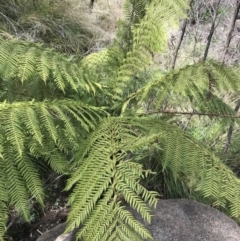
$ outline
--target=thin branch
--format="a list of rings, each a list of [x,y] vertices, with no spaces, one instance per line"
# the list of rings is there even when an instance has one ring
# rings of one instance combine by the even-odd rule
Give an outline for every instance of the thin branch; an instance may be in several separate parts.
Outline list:
[[[228,150],[230,146],[231,142],[232,135],[233,131],[233,125],[230,125],[229,130],[228,128],[227,138],[223,152],[224,154],[227,153]],[[237,104],[235,108],[235,112],[239,112],[238,111],[240,107],[240,99],[239,99]]]
[[[185,19],[182,26],[182,30],[180,38],[175,51],[173,57],[172,65],[172,69],[176,68],[175,67],[176,61],[178,54],[178,52],[180,48],[183,38],[185,33],[188,20],[186,19]]]
[[[233,35],[233,33],[236,21],[238,19],[238,15],[240,8],[240,1],[238,0],[235,1],[235,6],[234,11],[232,17],[231,23],[227,37],[227,39],[225,45],[222,60],[223,64],[225,59],[226,54],[227,54],[231,39],[232,39]],[[225,154],[227,153],[231,143],[231,141],[233,130],[233,125],[230,125],[228,130],[227,137],[225,145],[223,152]],[[239,99],[237,104],[235,108],[235,112],[238,112],[240,105],[240,99]]]
[[[230,125],[228,130],[227,135],[225,146],[223,152],[223,154],[227,153],[227,152],[229,148],[231,143],[231,139],[233,130],[233,125]]]
[[[207,57],[208,53],[212,38],[215,28],[215,25],[218,13],[218,10],[221,0],[218,0],[215,10],[213,19],[211,27],[210,32],[207,39],[208,40],[204,54],[203,61],[205,61]]]
[[[191,5],[192,9],[192,13],[194,21],[194,26],[196,23],[196,26],[191,30],[190,35],[193,35],[193,31],[194,33],[194,41],[193,48],[191,52],[191,56],[193,60],[194,64],[195,63],[199,61],[199,59],[196,59],[197,53],[196,55],[197,51],[197,47],[199,40],[198,42],[198,37],[200,28],[200,24],[199,15],[194,12],[199,10],[195,8],[193,9],[194,4],[192,7]]]
[[[17,31],[14,25],[10,19],[5,15],[1,12],[0,13],[10,24],[14,30],[15,34],[17,34]]]
[[[163,111],[159,110],[161,111],[149,111],[145,113],[140,113],[136,115],[141,116],[145,116],[155,114],[161,114],[178,115],[190,115],[207,116],[212,117],[227,118],[231,118],[235,119],[240,118],[240,116],[237,116],[225,114],[212,113],[196,112],[186,112],[170,111]]]
[[[94,3],[95,0],[90,0],[89,7],[91,9],[93,9]]]
[[[183,130],[186,131],[190,123],[193,116],[194,111],[193,113],[192,111],[192,113],[189,117],[187,122],[184,127]]]
[[[240,2],[239,0],[235,0],[235,7],[234,12],[232,16],[231,24],[230,25],[229,32],[228,32],[226,41],[223,52],[222,62],[224,62],[225,57],[228,51],[228,50],[233,33],[236,21],[238,19],[238,15],[240,8]]]
[[[182,43],[184,35],[185,35],[187,23],[188,23],[188,19],[185,19],[183,22],[182,26],[182,30],[180,38],[175,51],[173,57],[172,65],[172,69],[176,68],[175,67],[176,61],[180,47]],[[192,5],[193,1],[193,0],[190,1],[190,6]]]

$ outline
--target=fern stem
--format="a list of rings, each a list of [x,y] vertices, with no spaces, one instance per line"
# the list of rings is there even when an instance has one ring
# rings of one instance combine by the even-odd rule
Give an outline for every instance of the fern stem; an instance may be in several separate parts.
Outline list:
[[[218,0],[217,4],[215,9],[214,16],[211,27],[210,32],[207,39],[208,40],[204,54],[203,61],[205,61],[207,57],[209,49],[213,34],[215,29],[215,25],[218,13],[218,10],[221,0]]]
[[[228,130],[226,144],[225,142],[225,147],[223,151],[224,154],[227,153],[227,152],[229,148],[231,143],[231,139],[233,131],[233,125],[230,125]],[[239,112],[238,111],[240,107],[240,99],[239,99],[237,104],[235,108],[235,112]]]
[[[235,119],[240,118],[240,116],[236,116],[224,114],[212,113],[196,112],[186,112],[164,111],[149,111],[145,113],[136,114],[139,116],[145,116],[155,114],[162,114],[179,115],[190,115],[207,116],[212,117],[229,118],[233,118]]]

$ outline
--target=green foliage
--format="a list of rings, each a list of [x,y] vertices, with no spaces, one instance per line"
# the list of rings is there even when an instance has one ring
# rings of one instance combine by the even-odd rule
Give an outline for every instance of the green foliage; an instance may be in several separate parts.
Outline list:
[[[151,206],[156,205],[156,193],[148,191],[139,184],[139,179],[149,174],[149,170],[144,171],[141,165],[125,159],[129,151],[133,152],[155,139],[156,135],[141,136],[139,131],[142,126],[130,119],[120,118],[111,118],[102,121],[100,126],[89,137],[80,148],[78,153],[75,158],[78,165],[68,181],[66,188],[68,191],[74,186],[73,192],[70,197],[69,202],[72,208],[68,217],[68,231],[83,224],[84,226],[76,236],[85,240],[115,240],[115,238],[123,235],[128,240],[141,240],[140,237],[145,238],[151,238],[150,233],[146,231],[140,223],[134,219],[130,212],[119,207],[119,204],[124,200],[140,213],[145,220],[150,222],[150,209],[146,203]],[[132,234],[131,229],[137,231],[138,235]]]
[[[119,70],[118,77],[119,81],[123,82],[128,81],[131,77],[136,76],[138,72],[145,69],[148,65],[152,63],[152,56],[154,52],[160,52],[166,48],[168,36],[168,28],[178,25],[179,17],[183,17],[186,9],[187,5],[181,4],[180,5],[176,4],[178,6],[177,8],[173,7],[173,2],[169,2],[162,1],[160,5],[158,1],[151,1],[151,4],[145,6],[146,12],[139,23],[134,24],[132,28],[132,45],[127,53],[123,63]],[[184,3],[184,1],[179,1],[179,3]],[[141,17],[141,11],[140,14]]]
[[[180,1],[176,4],[172,1],[162,1],[160,5],[158,1],[148,1],[144,0],[140,1],[134,0],[125,1],[125,5],[126,21],[119,21],[117,36],[112,47],[97,53],[89,55],[83,62],[89,66],[90,73],[87,73],[91,76],[94,76],[96,81],[107,85],[111,94],[115,99],[119,99],[126,95],[126,90],[131,86],[133,77],[138,77],[139,73],[149,67],[153,60],[153,53],[163,51],[166,47],[168,38],[167,29],[170,27],[177,27],[179,22],[179,17],[184,17],[187,6],[186,1]],[[99,65],[101,65],[101,71],[99,71]]]
[[[44,202],[44,189],[41,182],[39,163],[47,164],[54,172],[70,175],[65,190],[71,191],[69,198],[70,210],[66,232],[78,228],[77,237],[89,241],[112,240],[135,240],[152,239],[151,234],[131,214],[131,208],[137,210],[146,222],[150,222],[150,209],[156,205],[157,193],[149,190],[143,185],[145,178],[165,172],[171,177],[173,183],[182,182],[186,188],[211,201],[213,205],[228,209],[232,217],[240,218],[240,197],[239,179],[208,147],[191,135],[174,125],[175,119],[171,117],[180,110],[193,110],[218,119],[223,115],[228,116],[222,124],[233,123],[236,114],[232,107],[221,98],[220,92],[239,90],[238,70],[212,61],[196,64],[164,73],[151,67],[153,54],[164,50],[167,43],[167,29],[178,24],[179,18],[184,17],[188,6],[188,0],[139,1],[127,0],[125,4],[126,20],[119,23],[119,30],[115,41],[111,47],[83,58],[79,64],[57,52],[40,45],[14,39],[0,39],[0,191],[0,240],[3,240],[7,218],[8,207],[12,204],[25,220],[30,221],[29,197],[33,198],[43,206]],[[154,158],[158,164],[152,171],[146,168],[146,157],[150,158],[149,150],[153,150]],[[172,115],[164,115],[164,110]]]
[[[0,68],[0,76],[3,80],[2,85],[14,78],[21,81],[23,83],[28,80],[34,79],[36,81],[42,81],[46,84],[47,81],[51,81],[55,88],[59,89],[60,91],[64,92],[68,89],[72,89],[76,91],[80,88],[86,91],[95,91],[95,87],[93,82],[89,80],[85,81],[84,82],[85,78],[81,78],[82,73],[78,66],[64,56],[54,52],[53,50],[44,48],[40,45],[33,44],[24,42],[20,42],[16,40],[5,40],[1,39],[0,50],[0,62],[1,60]],[[9,59],[9,61],[5,60]]]
[[[68,173],[71,169],[71,159],[75,151],[78,147],[79,140],[84,139],[87,133],[96,126],[100,118],[105,115],[104,109],[99,107],[91,107],[79,100],[69,99],[69,94],[74,93],[76,95],[89,95],[89,91],[95,91],[94,85],[81,79],[81,72],[77,65],[72,62],[65,57],[49,49],[46,49],[38,45],[14,40],[1,40],[0,52],[1,64],[0,68],[1,86],[0,123],[1,123],[0,132],[1,140],[0,144],[1,170],[1,192],[0,205],[2,214],[1,225],[1,236],[4,232],[4,224],[7,222],[6,211],[7,204],[14,205],[19,214],[27,221],[30,221],[30,211],[28,198],[32,197],[43,206],[44,204],[44,193],[37,163],[33,161],[34,159],[41,160],[51,167],[53,171],[60,173]],[[33,88],[40,85],[44,87],[41,90]],[[15,89],[17,93],[11,92]],[[28,90],[32,90],[31,94]]]
[[[124,105],[122,111],[124,112],[127,105],[133,101],[137,101],[139,107],[138,112],[142,114],[157,110],[161,113],[161,111],[166,111],[173,112],[177,109],[184,107],[180,104],[183,100],[188,104],[188,108],[192,108],[195,112],[214,113],[216,117],[220,114],[223,115],[235,116],[236,114],[233,108],[226,103],[220,98],[219,93],[227,91],[238,91],[239,87],[239,70],[234,68],[230,68],[214,61],[211,60],[206,62],[202,62],[192,65],[186,66],[181,69],[176,69],[176,70],[164,73],[160,73],[147,84],[131,95]],[[142,103],[146,103],[147,109],[143,107]],[[152,101],[148,103],[150,98]],[[167,109],[164,108],[168,105]]]
[[[3,102],[0,104],[1,140],[0,148],[1,152],[1,169],[3,181],[1,188],[3,196],[1,194],[1,202],[8,202],[14,205],[20,214],[28,221],[30,217],[30,212],[28,200],[30,195],[43,206],[44,204],[44,194],[36,163],[33,162],[33,157],[46,162],[53,170],[59,173],[66,173],[70,170],[70,166],[69,156],[73,156],[73,152],[77,147],[78,138],[84,138],[85,133],[89,131],[90,128],[94,128],[98,120],[103,113],[101,109],[88,106],[81,106],[81,101],[63,100],[55,100],[57,101],[29,102],[17,102],[11,103]],[[1,211],[4,215],[4,207],[0,206],[3,208]]]
[[[178,177],[182,175],[186,177],[186,181],[191,189],[193,186],[196,191],[200,191],[204,197],[211,197],[214,201],[213,205],[217,206],[226,207],[226,205],[230,205],[230,212],[233,217],[239,217],[239,201],[234,200],[239,194],[239,180],[228,167],[227,167],[205,146],[183,132],[181,133],[177,127],[174,132],[172,124],[170,125],[168,130],[166,122],[164,126],[166,133],[166,138],[164,142],[163,151],[163,162],[162,160],[163,169],[167,168],[170,169],[175,180],[180,178]],[[184,165],[187,161],[188,165]],[[234,191],[235,195],[232,195]]]

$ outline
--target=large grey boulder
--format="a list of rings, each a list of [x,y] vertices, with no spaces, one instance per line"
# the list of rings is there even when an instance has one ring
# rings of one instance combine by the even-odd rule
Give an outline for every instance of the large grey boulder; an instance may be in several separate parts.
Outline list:
[[[184,199],[176,199],[172,200],[159,200],[157,207],[153,212],[154,216],[152,220],[151,224],[144,223],[147,229],[149,229],[156,241],[240,241],[240,227],[233,220],[217,210],[208,206],[197,202]],[[68,237],[59,235],[64,231],[65,224],[60,224],[59,226],[43,234],[37,241],[74,241],[74,233],[70,234]],[[135,212],[132,213],[138,220],[142,221],[139,214]]]
[[[160,200],[154,213],[151,224],[145,224],[146,228],[151,232],[156,241],[240,241],[240,227],[232,219],[215,209],[211,207],[198,202],[196,202],[184,199],[176,199],[172,200]],[[134,213],[134,214],[139,220],[139,215]]]

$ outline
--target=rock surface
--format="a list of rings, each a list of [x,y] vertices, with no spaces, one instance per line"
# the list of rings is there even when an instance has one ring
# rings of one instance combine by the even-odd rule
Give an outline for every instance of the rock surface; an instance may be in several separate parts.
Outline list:
[[[240,241],[240,227],[232,219],[215,209],[209,206],[196,202],[184,199],[175,199],[173,200],[160,200],[157,206],[157,209],[153,212],[155,216],[153,217],[150,225],[146,224],[145,226],[149,229],[156,241]],[[138,213],[136,217],[139,217]]]
[[[42,234],[37,240],[38,241],[75,241],[74,235],[75,237],[75,232],[71,232],[63,235],[62,234],[64,231],[66,227],[66,223],[62,223],[60,224],[54,228]]]
[[[240,227],[232,219],[215,209],[200,203],[184,199],[175,199],[173,200],[160,200],[157,206],[157,209],[153,211],[154,216],[150,225],[145,222],[145,226],[149,229],[156,241],[240,241]],[[37,241],[74,241],[74,233],[70,234],[68,237],[59,235],[64,231],[65,224],[60,224],[55,228],[43,234]],[[141,220],[140,215],[134,212],[132,213],[137,219]]]

